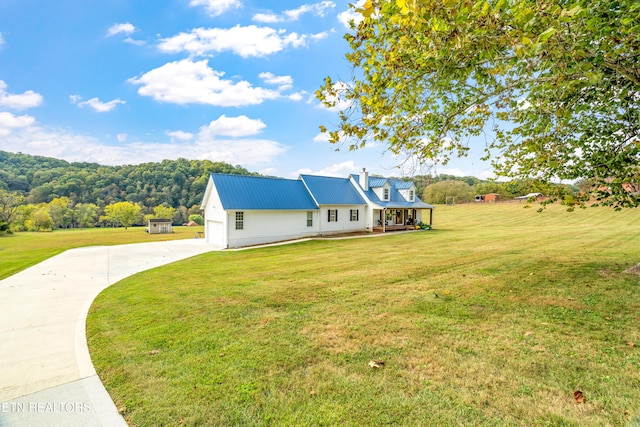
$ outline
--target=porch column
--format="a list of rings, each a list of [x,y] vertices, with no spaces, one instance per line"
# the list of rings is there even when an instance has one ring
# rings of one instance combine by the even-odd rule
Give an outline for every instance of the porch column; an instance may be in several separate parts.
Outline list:
[[[386,208],[383,208],[382,213],[382,219],[383,233],[387,232],[386,231]]]

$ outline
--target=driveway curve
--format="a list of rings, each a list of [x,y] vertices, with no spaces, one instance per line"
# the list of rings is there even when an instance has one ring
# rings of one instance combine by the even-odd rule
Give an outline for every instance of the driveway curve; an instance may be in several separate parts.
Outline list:
[[[30,426],[106,426],[111,427],[127,425],[97,376],[89,355],[85,332],[86,317],[91,303],[103,289],[135,273],[218,249],[201,239],[190,239],[114,246],[83,247],[69,250],[6,279],[0,281],[0,427]]]

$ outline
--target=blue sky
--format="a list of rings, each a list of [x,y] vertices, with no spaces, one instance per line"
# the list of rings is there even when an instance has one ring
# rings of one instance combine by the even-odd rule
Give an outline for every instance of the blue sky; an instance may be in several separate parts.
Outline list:
[[[343,36],[353,15],[347,1],[239,0],[0,0],[0,150],[112,165],[154,162],[178,157],[226,162],[259,172],[293,179],[300,173],[346,176],[365,167],[373,173],[398,176],[414,173],[447,173],[457,175],[492,176],[489,166],[480,160],[481,153],[473,149],[469,157],[435,169],[404,163],[402,157],[393,157],[380,143],[355,152],[337,151],[319,132],[319,126],[337,124],[337,113],[322,107],[313,95],[327,77],[346,80],[352,72],[344,56],[348,46]]]

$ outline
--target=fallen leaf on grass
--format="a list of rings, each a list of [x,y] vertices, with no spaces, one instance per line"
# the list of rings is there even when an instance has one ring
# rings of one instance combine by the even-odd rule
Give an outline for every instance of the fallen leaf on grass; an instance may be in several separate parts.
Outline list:
[[[148,353],[151,355],[154,355],[159,353],[161,351],[157,350],[152,350]]]
[[[381,360],[372,360],[367,364],[372,368],[380,368],[385,362]]]
[[[631,347],[635,347],[636,344],[633,342],[627,342],[627,346]]]
[[[315,394],[315,389],[314,391],[313,389],[309,392],[310,396],[314,396]]]
[[[579,390],[575,390],[573,393],[576,403],[584,403],[585,401],[584,393]]]

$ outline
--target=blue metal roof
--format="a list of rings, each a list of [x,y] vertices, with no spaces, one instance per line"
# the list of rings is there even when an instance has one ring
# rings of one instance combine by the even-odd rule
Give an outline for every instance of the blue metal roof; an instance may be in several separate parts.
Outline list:
[[[406,189],[410,188],[412,183],[398,179],[388,178],[381,178],[375,177],[373,178],[369,178],[369,187],[368,191],[363,191],[368,199],[372,202],[384,208],[396,208],[419,209],[434,209],[434,206],[421,201],[416,195],[413,202],[405,200],[399,191],[401,189]],[[390,199],[389,201],[382,201],[372,188],[381,187],[387,182],[391,185],[389,193]],[[352,175],[355,182],[359,185],[358,175]]]
[[[369,177],[369,186],[374,188],[378,187],[382,187],[388,180],[387,178],[375,177]],[[358,178],[358,175],[354,175],[357,182]]]
[[[309,175],[301,175],[300,178],[305,184],[315,200],[320,205],[366,205],[367,203],[360,195],[353,186],[348,178],[339,178]]]
[[[410,189],[412,185],[415,185],[411,182],[402,180],[393,180],[395,184],[395,187],[399,189]]]
[[[211,174],[212,178],[220,198],[224,210],[236,209],[247,210],[315,210],[317,207],[302,181],[279,178],[274,178],[224,174]]]

